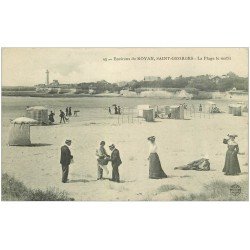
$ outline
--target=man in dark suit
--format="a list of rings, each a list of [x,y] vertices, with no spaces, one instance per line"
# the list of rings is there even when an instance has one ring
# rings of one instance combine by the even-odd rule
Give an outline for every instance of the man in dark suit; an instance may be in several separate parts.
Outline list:
[[[66,140],[65,143],[66,144],[61,147],[61,155],[60,162],[62,166],[62,182],[65,183],[68,181],[69,166],[73,158],[72,154],[71,156],[71,152],[69,148],[69,147],[71,144],[71,140]]]
[[[110,160],[112,164],[112,178],[111,180],[116,182],[120,182],[119,170],[118,168],[122,163],[120,156],[119,151],[120,150],[116,149],[114,144],[113,144],[109,146],[109,149],[112,151]]]
[[[62,120],[65,124],[65,114],[61,109],[60,111],[60,115],[59,113],[60,119],[60,123],[62,123]]]

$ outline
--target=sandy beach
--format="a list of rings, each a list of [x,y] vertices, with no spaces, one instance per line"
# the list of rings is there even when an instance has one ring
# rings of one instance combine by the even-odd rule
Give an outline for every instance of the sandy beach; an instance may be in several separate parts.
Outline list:
[[[87,117],[81,111],[79,117],[72,117],[69,123],[50,126],[31,126],[31,139],[34,147],[26,147],[8,146],[8,133],[9,125],[7,117],[13,116],[10,103],[12,99],[2,99],[4,106],[2,113],[3,117],[2,126],[2,171],[12,175],[23,182],[27,187],[45,189],[52,187],[67,191],[70,196],[79,201],[120,200],[124,201],[129,200],[135,201],[148,200],[170,201],[176,196],[187,195],[191,193],[200,193],[205,185],[215,180],[222,180],[233,184],[248,179],[248,113],[238,117],[226,113],[202,116],[197,115],[183,120],[158,119],[154,122],[148,123],[142,120],[136,120],[117,124],[117,116],[105,114],[103,118]],[[123,163],[120,168],[121,183],[115,183],[108,180],[97,181],[97,168],[95,151],[101,140],[105,140],[107,145],[114,143],[120,152]],[[239,160],[242,173],[237,176],[226,176],[222,173],[227,147],[222,142],[228,133],[234,133],[238,135],[237,141],[240,149]],[[164,170],[170,178],[159,180],[148,179],[148,146],[147,137],[152,135],[156,136],[159,156]],[[74,156],[74,163],[70,166],[69,183],[65,184],[61,183],[61,167],[59,163],[60,148],[66,138],[72,139],[71,151]],[[211,165],[211,171],[206,172],[175,170],[173,168],[201,158],[204,154],[208,154]],[[164,191],[164,185],[175,185],[173,190]],[[106,179],[112,177],[103,175]],[[111,174],[111,165],[108,166]],[[25,98],[20,101],[25,103]]]

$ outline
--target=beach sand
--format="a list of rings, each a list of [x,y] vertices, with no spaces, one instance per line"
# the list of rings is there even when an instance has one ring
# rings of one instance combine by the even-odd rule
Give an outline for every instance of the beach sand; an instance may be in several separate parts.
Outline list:
[[[2,126],[2,171],[14,176],[29,187],[44,189],[54,187],[67,192],[77,200],[105,201],[125,200],[155,200],[166,201],[171,200],[176,196],[187,195],[191,193],[200,193],[205,185],[215,180],[222,180],[233,184],[248,179],[248,114],[238,117],[225,113],[202,117],[197,116],[186,120],[168,120],[159,119],[151,123],[136,119],[131,123],[118,124],[116,115],[110,116],[105,119],[84,121],[81,117],[72,117],[69,123],[50,126],[31,126],[31,139],[35,146],[27,147],[8,146],[8,126]],[[115,183],[108,180],[97,181],[97,167],[95,151],[101,140],[106,141],[106,148],[109,153],[108,145],[114,143],[120,151],[121,157],[123,163],[120,168],[121,183]],[[222,173],[227,147],[222,141],[228,133],[235,133],[239,136],[236,140],[239,144],[240,152],[238,156],[242,174],[238,176],[226,176]],[[147,137],[152,135],[156,136],[156,142],[158,146],[158,153],[164,170],[169,178],[158,180],[148,179],[148,146]],[[70,182],[65,184],[61,183],[60,148],[67,137],[73,140],[71,150],[74,157],[74,162],[70,167],[69,177]],[[208,154],[211,165],[211,171],[206,172],[175,170],[173,168],[201,158],[204,154]],[[173,190],[164,191],[163,185],[175,185]],[[110,176],[103,176],[110,179],[112,170],[109,164]]]

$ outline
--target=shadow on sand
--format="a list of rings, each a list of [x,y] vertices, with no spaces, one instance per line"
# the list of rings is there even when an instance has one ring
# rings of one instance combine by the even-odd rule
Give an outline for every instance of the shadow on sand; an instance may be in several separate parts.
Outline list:
[[[75,180],[70,180],[69,183],[76,183],[80,182],[84,183],[91,182],[89,180],[83,179],[77,179]]]
[[[135,182],[135,180],[120,180],[120,183],[124,183]]]
[[[32,144],[28,146],[30,147],[39,147],[50,146],[54,144],[42,143],[32,143]]]
[[[250,173],[246,172],[243,172],[238,175],[248,175]]]

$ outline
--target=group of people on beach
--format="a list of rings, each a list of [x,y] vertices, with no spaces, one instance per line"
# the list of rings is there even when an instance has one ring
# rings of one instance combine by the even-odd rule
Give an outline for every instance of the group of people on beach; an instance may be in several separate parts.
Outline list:
[[[116,114],[121,115],[121,107],[116,105],[117,104],[112,105],[114,106],[114,112],[115,116]],[[112,114],[112,110],[111,107],[108,107],[109,114]]]
[[[69,121],[69,117],[68,116],[69,114],[67,108],[66,110],[66,114],[65,116],[65,112],[61,110],[58,112],[60,112],[59,115],[60,119],[60,123],[63,123],[61,122],[66,123],[64,122]],[[55,113],[52,111],[51,111],[48,117],[51,124],[52,124],[55,122],[54,115],[55,117]]]
[[[112,178],[109,180],[120,183],[120,179],[119,168],[122,163],[119,151],[113,143],[109,147],[111,154],[108,154],[105,148],[105,141],[101,141],[99,146],[96,151],[97,163],[97,180],[103,180],[103,171],[108,175],[109,171],[107,167],[108,163],[111,162],[112,168]],[[237,175],[241,172],[238,159],[239,147],[235,140],[235,138],[238,136],[234,134],[228,134],[228,139],[223,139],[223,143],[227,145],[228,149],[226,153],[225,163],[222,171],[227,175]],[[149,145],[149,154],[148,158],[149,164],[149,179],[160,179],[168,177],[162,168],[158,153],[155,136],[151,136],[147,138]],[[65,145],[61,146],[61,156],[60,161],[62,168],[62,182],[64,183],[68,182],[69,167],[73,160],[73,156],[69,148],[72,142],[69,138],[65,141]],[[175,169],[184,170],[210,171],[210,163],[208,157],[204,157],[200,159],[192,162],[180,167],[176,167]]]
[[[70,107],[66,107],[65,113],[63,110],[61,110],[59,111],[60,123],[64,123],[69,121],[69,117],[73,116],[72,115],[72,108]],[[55,121],[54,117],[55,115],[56,114],[52,111],[51,111],[48,117],[49,120],[52,125]],[[77,116],[80,111],[78,110],[74,110],[74,116]]]
[[[122,163],[120,156],[119,150],[116,148],[114,144],[110,144],[109,148],[111,152],[111,155],[108,155],[104,147],[106,142],[102,141],[101,140],[100,147],[96,150],[97,162],[97,180],[102,180],[103,178],[103,172],[104,170],[108,176],[109,172],[107,168],[107,164],[111,161],[112,169],[112,178],[109,180],[120,183],[119,167]],[[72,141],[68,139],[64,142],[66,144],[61,147],[61,156],[60,161],[62,168],[62,182],[64,183],[68,182],[68,178],[69,168],[70,165],[73,161],[73,156],[69,148],[71,145]]]

